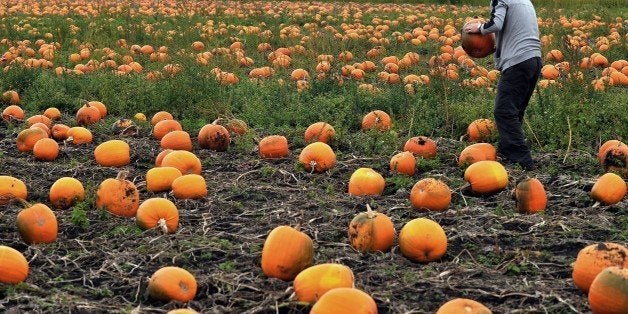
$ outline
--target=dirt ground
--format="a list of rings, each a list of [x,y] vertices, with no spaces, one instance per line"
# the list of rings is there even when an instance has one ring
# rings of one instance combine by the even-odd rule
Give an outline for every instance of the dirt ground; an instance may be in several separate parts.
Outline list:
[[[125,312],[160,313],[187,306],[205,313],[301,313],[310,311],[308,307],[291,301],[291,283],[264,277],[260,267],[261,249],[266,236],[276,225],[299,225],[315,242],[315,263],[334,262],[345,264],[354,271],[356,287],[368,292],[375,300],[381,313],[433,313],[444,302],[457,297],[471,298],[484,303],[496,313],[555,313],[588,312],[587,298],[572,283],[570,265],[582,247],[600,241],[627,242],[627,200],[613,206],[595,206],[588,194],[594,181],[602,172],[592,153],[572,150],[564,163],[565,152],[535,152],[541,168],[529,173],[508,165],[510,180],[508,189],[490,197],[480,197],[456,190],[463,185],[463,171],[456,166],[455,155],[466,143],[442,138],[438,139],[440,162],[438,167],[422,169],[410,180],[390,180],[383,196],[371,198],[353,197],[346,192],[349,177],[354,170],[363,166],[373,167],[387,178],[394,177],[386,167],[392,152],[383,152],[380,158],[362,158],[337,148],[339,162],[336,168],[324,174],[309,174],[294,167],[301,147],[292,147],[290,158],[279,160],[261,160],[255,151],[242,154],[233,150],[218,153],[195,148],[195,153],[201,158],[209,195],[203,200],[176,200],[171,195],[150,193],[143,185],[146,171],[152,167],[160,145],[143,128],[138,136],[125,138],[132,146],[132,163],[125,168],[139,189],[142,200],[157,196],[172,199],[180,210],[180,229],[173,235],[163,235],[155,230],[142,231],[136,227],[135,219],[112,217],[93,208],[95,189],[103,179],[114,177],[120,169],[98,167],[93,157],[94,144],[81,146],[63,145],[58,159],[51,163],[34,161],[32,154],[18,152],[15,146],[17,129],[0,123],[0,175],[10,175],[22,179],[29,188],[29,201],[48,203],[48,191],[54,181],[63,176],[76,177],[87,189],[86,221],[79,218],[76,209],[55,210],[59,223],[59,238],[55,244],[28,246],[21,241],[14,220],[20,208],[16,204],[0,208],[0,244],[10,246],[24,253],[31,265],[27,282],[16,286],[0,285],[0,312],[15,313],[25,312],[76,313]],[[428,217],[442,224],[449,241],[447,253],[440,261],[427,264],[414,263],[403,257],[396,245],[389,253],[361,254],[348,245],[347,231],[350,220],[365,208],[366,203],[391,217],[398,232],[406,222],[418,217]],[[199,282],[196,298],[187,304],[153,301],[146,296],[147,280],[158,268],[170,265],[180,266],[191,272]],[[411,186],[422,177],[437,177],[448,183],[455,192],[450,209],[439,213],[425,213],[412,209],[408,197]],[[536,177],[545,185],[549,199],[547,213],[534,215],[522,215],[515,212],[511,192],[516,181],[527,175]],[[114,137],[113,133],[95,134],[95,144]]]

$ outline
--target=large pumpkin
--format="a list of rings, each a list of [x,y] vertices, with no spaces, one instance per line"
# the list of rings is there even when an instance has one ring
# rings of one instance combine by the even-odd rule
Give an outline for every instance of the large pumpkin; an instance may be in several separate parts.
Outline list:
[[[484,35],[480,33],[471,33],[465,32],[467,31],[461,31],[461,42],[462,47],[467,54],[472,57],[477,58],[483,58],[491,54],[495,51],[495,37],[493,33],[488,34]],[[463,30],[468,24],[473,23],[480,23],[484,22],[480,19],[472,19],[463,25]]]
[[[545,210],[547,203],[547,196],[543,185],[537,178],[527,178],[518,183],[515,189],[515,198],[517,210],[522,213],[536,213]]]
[[[287,281],[293,280],[301,271],[308,267],[313,263],[314,253],[313,243],[310,237],[304,233],[288,226],[279,226],[272,230],[269,234],[264,243],[261,260],[261,266],[263,271],[266,276]]]
[[[448,185],[441,181],[433,178],[426,178],[417,182],[413,187],[410,193],[410,198],[413,208],[431,211],[443,211],[448,207],[451,201],[451,191],[448,186]]]
[[[606,268],[599,274],[595,278],[591,284],[588,296],[589,304],[591,309],[594,314],[623,314],[628,313],[628,268],[615,266]]]
[[[12,199],[19,199],[26,200],[28,194],[26,185],[19,179],[15,178],[11,176],[0,176],[0,206],[8,204]]]
[[[370,168],[359,168],[353,172],[350,178],[348,186],[348,190],[349,194],[356,196],[371,196],[380,195],[383,193],[385,186],[385,180],[381,174]]]
[[[335,263],[326,263],[309,267],[299,273],[295,278],[293,282],[293,289],[298,301],[303,302],[314,303],[324,295],[328,291],[335,288],[344,287],[352,288],[354,285],[354,278],[353,273],[350,268],[344,265]]]
[[[83,200],[85,192],[82,183],[78,180],[74,178],[68,177],[62,177],[53,183],[51,187],[49,192],[49,196],[51,203],[55,208],[62,209],[66,209]]]
[[[337,314],[377,314],[378,312],[377,305],[371,296],[361,290],[353,288],[342,287],[329,290],[315,303],[310,312],[310,314],[326,314],[330,313]]]
[[[395,230],[394,225],[389,217],[384,214],[372,210],[367,203],[367,212],[360,213],[353,218],[349,225],[348,233],[350,244],[357,250],[361,252],[373,252],[380,251],[384,252],[389,250],[393,244],[395,236]]]
[[[46,205],[40,203],[31,205],[19,212],[16,218],[18,230],[24,242],[28,244],[49,243],[56,241],[58,232],[58,225],[56,217],[53,211]]]
[[[598,178],[598,179],[593,186],[591,192],[591,197],[595,200],[606,205],[611,205],[615,204],[619,202],[623,199],[626,194],[627,190],[626,184],[622,178],[618,175],[613,173],[607,173]]]
[[[573,265],[572,277],[575,285],[584,292],[588,292],[591,284],[594,279],[605,267],[616,266],[628,268],[628,249],[621,244],[608,242],[590,245],[580,250]]]
[[[283,136],[279,135],[271,135],[263,138],[259,143],[259,153],[261,157],[266,159],[281,158],[287,157],[289,154],[289,148],[287,138]]]
[[[206,148],[217,151],[226,151],[228,148],[231,140],[229,131],[225,127],[221,125],[213,124],[207,124],[201,128],[198,134],[198,143],[201,148]]]
[[[82,126],[87,125],[93,124],[99,121],[102,117],[100,111],[94,106],[86,104],[77,111],[76,120],[77,124]]]
[[[88,144],[92,142],[93,138],[93,136],[90,130],[83,127],[71,127],[67,132],[67,140],[74,144],[78,145],[79,144]]]
[[[136,214],[136,219],[140,228],[144,230],[159,227],[163,233],[173,233],[178,229],[179,223],[179,213],[174,203],[167,199],[163,198],[150,198],[141,203]]]
[[[29,269],[28,261],[26,259],[19,251],[7,246],[0,245],[0,283],[7,284],[16,284],[24,281],[28,277]]]
[[[97,163],[104,167],[121,167],[130,164],[130,146],[125,142],[121,140],[109,140],[97,146],[94,151],[94,155]]]
[[[3,120],[8,121],[15,120],[20,121],[24,119],[25,115],[25,114],[22,108],[16,105],[11,105],[7,107],[2,111],[2,116]]]
[[[416,218],[405,224],[400,233],[398,242],[402,254],[406,257],[413,261],[425,263],[438,260],[447,252],[447,238],[445,233],[441,226],[435,221],[425,218]]]
[[[169,149],[174,150],[179,150],[192,151],[193,147],[192,141],[189,134],[187,132],[179,130],[180,131],[173,131],[166,134],[162,138],[160,142],[161,148],[165,150]]]
[[[322,142],[313,142],[315,143],[308,144],[301,152],[299,156],[299,163],[303,166],[305,170],[312,172],[323,172],[330,169],[336,165],[336,156],[334,152],[331,147],[327,144]]]
[[[33,147],[33,154],[36,160],[47,161],[52,161],[56,159],[59,153],[59,146],[57,142],[53,139],[49,138],[43,138],[38,140]]]
[[[158,140],[160,140],[167,134],[173,131],[181,131],[183,130],[181,124],[176,120],[168,119],[166,120],[162,120],[156,123],[154,127],[152,132],[154,137]]]
[[[121,171],[115,179],[111,178],[104,180],[100,185],[97,191],[96,207],[99,209],[105,209],[114,215],[125,217],[135,217],[139,204],[139,192],[134,183],[125,179],[129,172]]]
[[[18,135],[16,142],[17,148],[20,152],[25,152],[32,151],[36,143],[41,139],[48,138],[48,134],[40,128],[28,128],[30,129],[25,129],[21,131]]]
[[[464,178],[471,186],[471,190],[476,193],[483,194],[491,194],[505,189],[508,183],[508,174],[505,168],[499,162],[495,161],[483,160],[484,161],[479,161],[469,166],[465,171]]]
[[[158,269],[152,276],[149,281],[147,291],[151,298],[166,301],[176,300],[182,302],[187,302],[195,298],[197,290],[197,283],[195,277],[185,269],[173,266],[169,266]]]

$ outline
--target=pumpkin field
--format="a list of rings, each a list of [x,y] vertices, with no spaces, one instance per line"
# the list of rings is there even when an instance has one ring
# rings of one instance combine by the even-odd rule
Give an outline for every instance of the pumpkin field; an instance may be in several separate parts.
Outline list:
[[[543,69],[522,125],[537,168],[527,170],[496,155],[498,136],[492,115],[498,76],[492,57],[469,56],[467,46],[477,44],[460,30],[467,20],[490,17],[489,1],[384,1],[364,2],[254,1],[8,0],[0,2],[0,313],[619,313],[628,313],[628,101],[628,8],[622,1],[604,0],[601,5],[546,0],[534,2],[541,36]]]

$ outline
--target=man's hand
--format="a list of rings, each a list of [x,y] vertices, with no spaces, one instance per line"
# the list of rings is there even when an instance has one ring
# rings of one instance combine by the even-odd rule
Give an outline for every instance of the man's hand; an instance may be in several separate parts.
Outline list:
[[[480,33],[480,28],[482,24],[478,22],[474,23],[468,23],[468,24],[464,26],[463,31],[467,33]]]

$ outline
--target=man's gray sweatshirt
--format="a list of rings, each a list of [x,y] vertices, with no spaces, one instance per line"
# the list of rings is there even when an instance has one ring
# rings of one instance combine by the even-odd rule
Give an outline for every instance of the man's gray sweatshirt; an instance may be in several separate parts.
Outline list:
[[[498,70],[503,71],[510,67],[533,57],[541,57],[541,45],[539,37],[539,30],[535,10],[530,0],[491,0],[491,17],[489,21],[481,26],[480,30],[482,34],[495,33],[496,37],[495,66]]]

